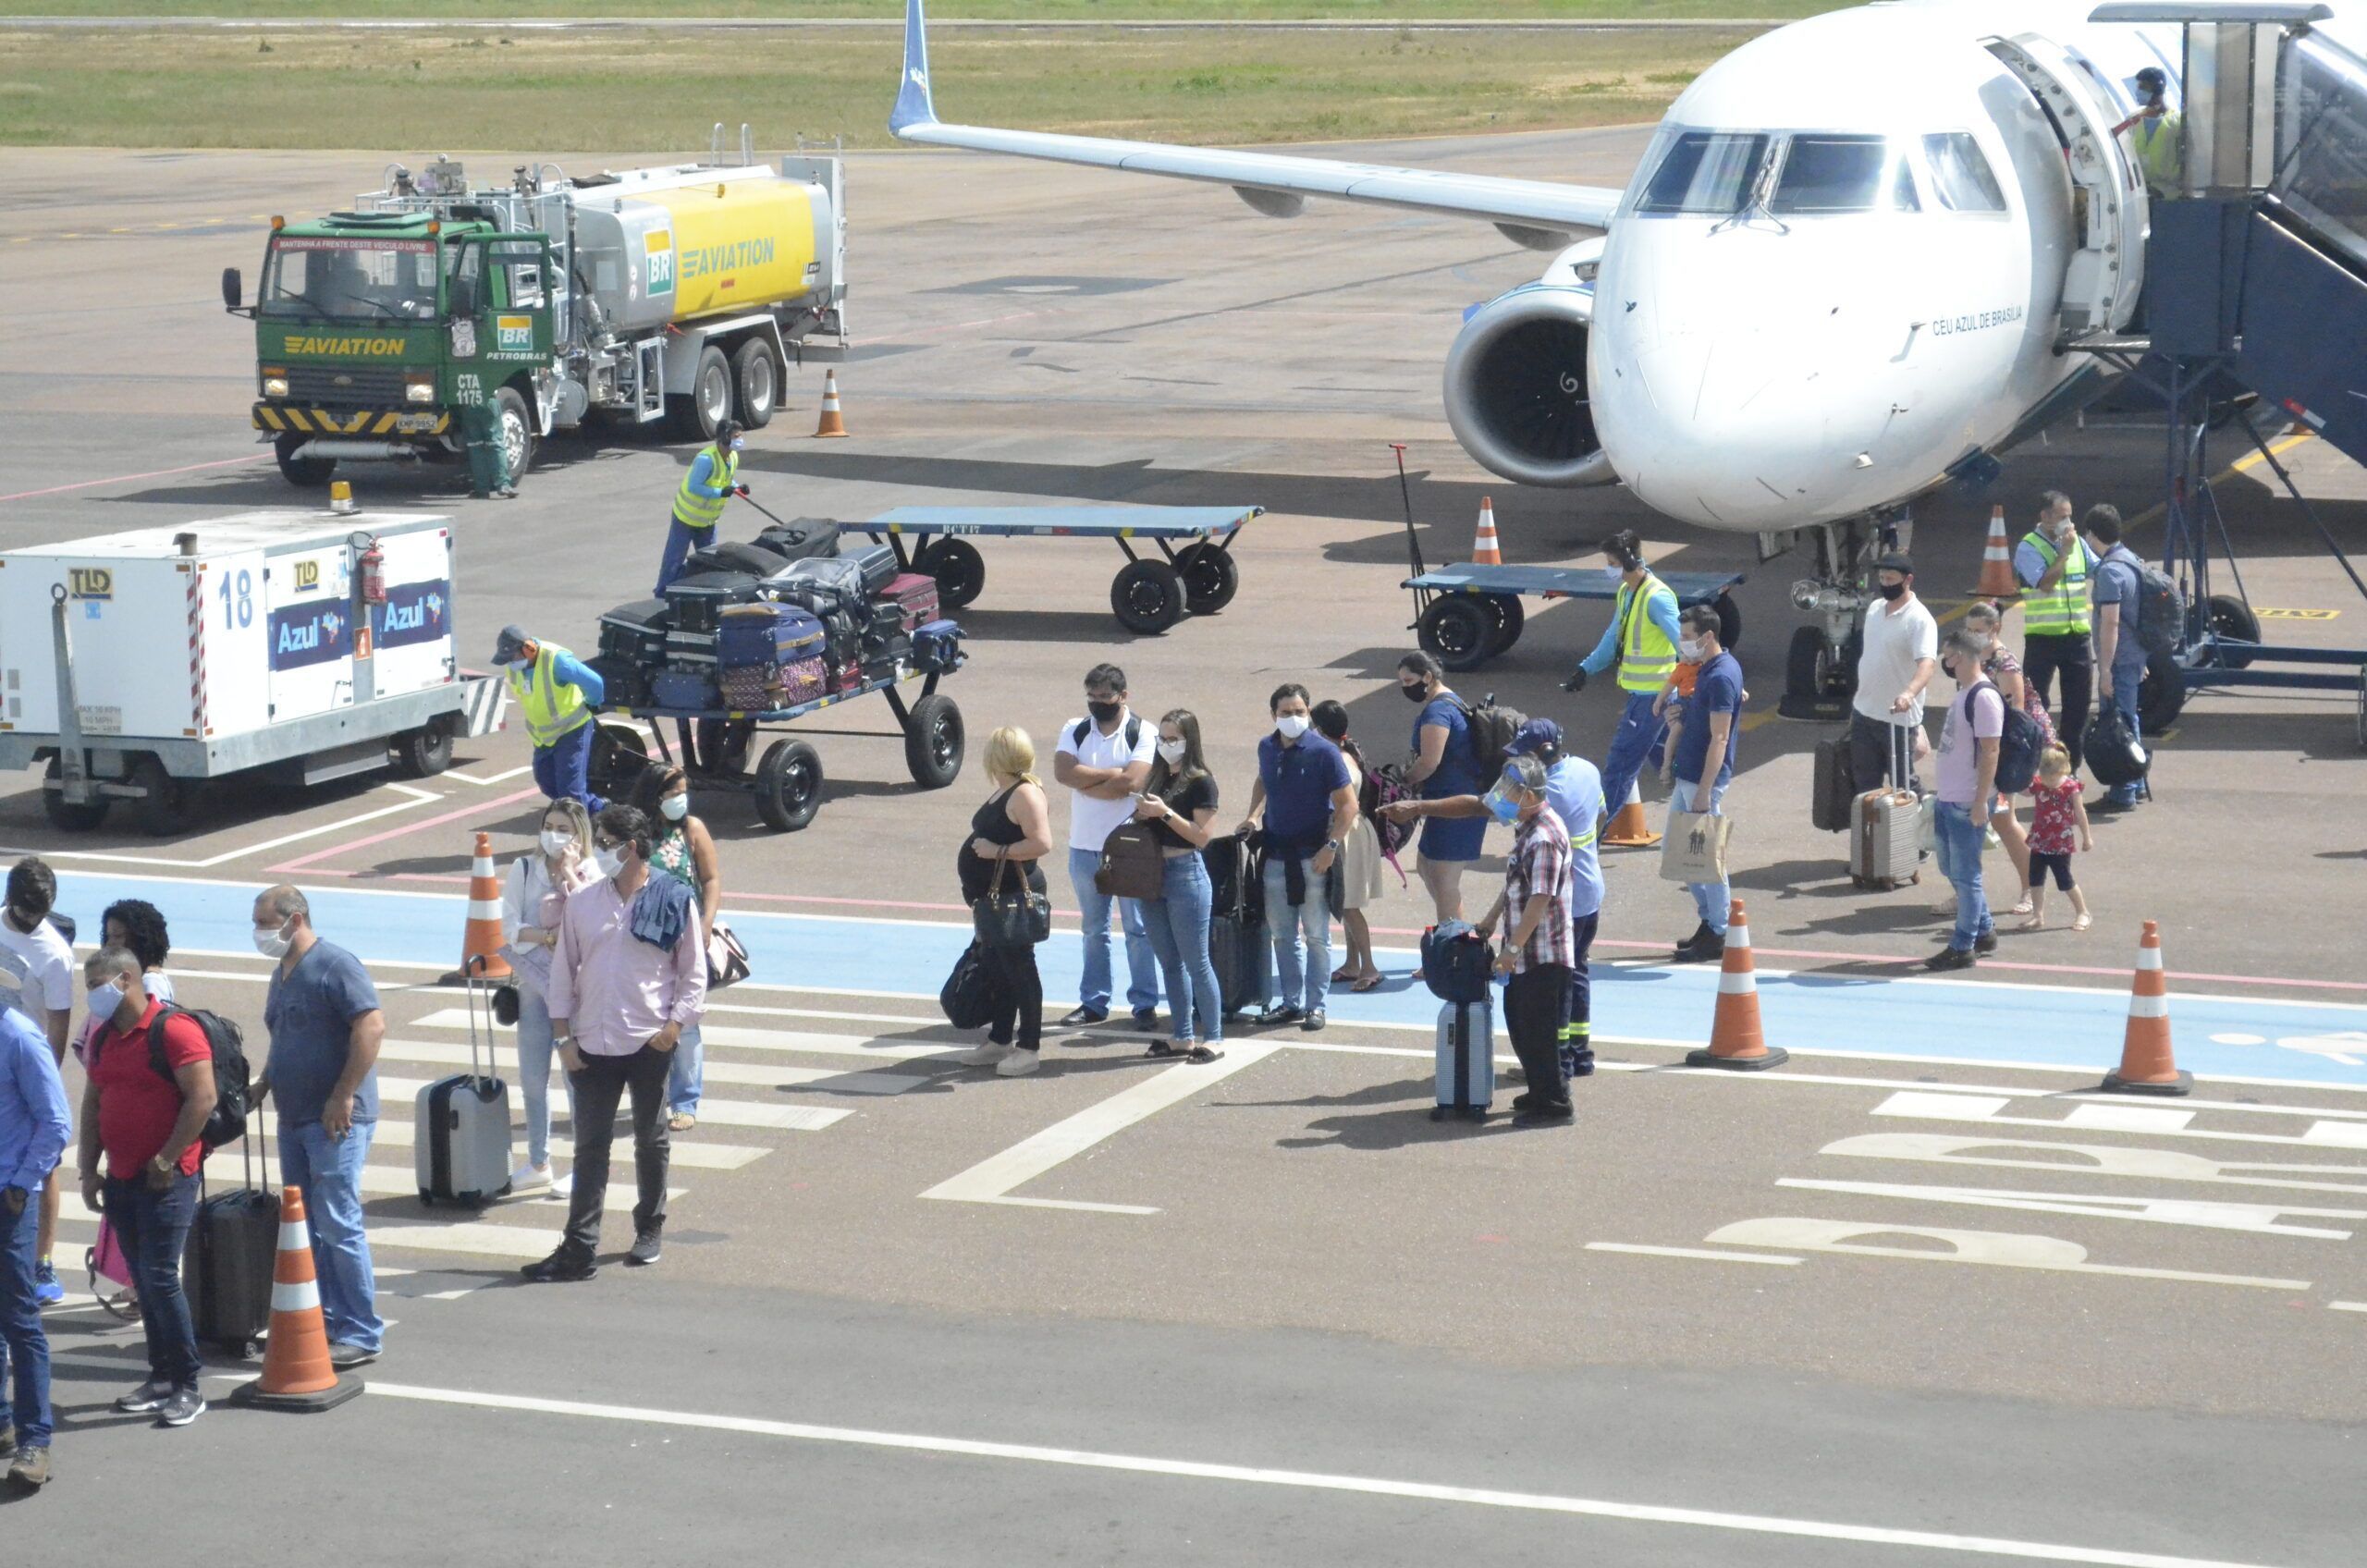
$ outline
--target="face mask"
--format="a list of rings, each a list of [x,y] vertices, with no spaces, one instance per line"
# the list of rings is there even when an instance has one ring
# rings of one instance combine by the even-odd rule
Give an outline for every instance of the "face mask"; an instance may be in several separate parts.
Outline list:
[[[1275,721],[1275,729],[1283,739],[1294,741],[1305,735],[1309,728],[1309,719],[1306,715],[1294,714],[1280,717]]]
[[[539,836],[540,845],[546,854],[555,858],[564,853],[574,842],[574,836],[570,832],[544,829]]]
[[[1501,785],[1483,797],[1483,802],[1493,820],[1500,824],[1510,825],[1517,819],[1520,807],[1505,791]]]
[[[122,1005],[124,995],[120,986],[113,983],[91,990],[88,998],[91,1017],[110,1020]]]
[[[605,878],[613,878],[619,874],[624,864],[623,851],[619,848],[603,848],[595,851],[594,860],[599,874]]]
[[[1410,686],[1400,684],[1401,695],[1410,702],[1419,703],[1426,700],[1427,691],[1426,685],[1414,685]]]
[[[266,958],[276,959],[284,957],[292,944],[287,926],[277,928],[255,928],[253,935],[253,943],[258,952]]]
[[[1161,740],[1158,746],[1159,756],[1171,766],[1180,766],[1184,761],[1188,749],[1184,741],[1170,741]]]
[[[1884,599],[1895,602],[1902,598],[1907,591],[1904,582],[1896,583],[1885,583],[1878,585],[1878,591]]]
[[[735,437],[730,444],[730,451],[739,452],[745,449],[745,439]]]
[[[689,801],[687,794],[669,796],[661,801],[659,809],[662,816],[669,822],[680,822],[688,815]]]
[[[1615,581],[1624,578],[1625,569],[1616,564],[1607,564],[1603,569],[1606,577]]]
[[[41,923],[43,916],[31,914],[12,906],[6,912],[9,922],[21,932],[29,934]]]
[[[1118,720],[1124,711],[1123,702],[1108,702],[1087,701],[1088,712],[1097,724],[1110,724]]]
[[[1679,655],[1684,661],[1689,663],[1699,663],[1703,656],[1703,644],[1697,639],[1681,639],[1679,644]]]

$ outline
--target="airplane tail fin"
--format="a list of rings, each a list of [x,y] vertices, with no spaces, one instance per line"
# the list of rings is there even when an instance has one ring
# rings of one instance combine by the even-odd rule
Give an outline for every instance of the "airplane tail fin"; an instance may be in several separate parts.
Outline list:
[[[889,123],[891,133],[901,135],[910,128],[937,122],[928,80],[924,0],[907,0],[901,87]]]

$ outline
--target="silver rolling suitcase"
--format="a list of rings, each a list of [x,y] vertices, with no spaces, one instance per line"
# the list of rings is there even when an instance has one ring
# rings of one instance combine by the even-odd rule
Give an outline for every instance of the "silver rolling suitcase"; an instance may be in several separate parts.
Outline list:
[[[1890,780],[1851,798],[1849,830],[1849,871],[1854,886],[1871,890],[1889,891],[1918,881],[1923,814],[1931,807],[1910,786],[1911,738],[1907,728],[1893,728],[1893,769]]]
[[[440,1079],[421,1089],[416,1099],[415,1171],[420,1201],[484,1204],[509,1191],[512,1169],[511,1116],[509,1084],[492,1073],[494,1063],[490,998],[482,981],[471,976],[466,986],[471,1055],[470,1072]],[[481,1011],[484,1020],[481,1045],[478,1021]]]
[[[1468,1003],[1444,1002],[1437,1024],[1435,1102],[1430,1120],[1442,1121],[1453,1115],[1477,1121],[1487,1117],[1494,1088],[1492,998]]]

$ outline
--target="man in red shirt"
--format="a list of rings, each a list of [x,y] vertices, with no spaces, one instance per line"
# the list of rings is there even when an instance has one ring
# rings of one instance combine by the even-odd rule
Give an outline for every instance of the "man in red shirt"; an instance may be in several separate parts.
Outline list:
[[[155,1413],[163,1426],[186,1427],[207,1409],[199,1389],[201,1360],[180,1280],[180,1264],[199,1202],[200,1134],[217,1099],[211,1049],[202,1026],[185,1014],[169,1012],[145,991],[141,962],[128,949],[109,947],[90,959],[84,972],[92,1017],[105,1020],[90,1045],[80,1123],[80,1168],[84,1203],[106,1215],[134,1274],[151,1373],[149,1382],[115,1402],[124,1414]]]

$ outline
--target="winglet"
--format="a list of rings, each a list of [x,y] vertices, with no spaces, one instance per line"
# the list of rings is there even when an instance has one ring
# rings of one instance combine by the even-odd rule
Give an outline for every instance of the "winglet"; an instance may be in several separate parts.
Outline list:
[[[926,34],[926,21],[923,0],[907,0],[901,87],[889,123],[891,133],[901,136],[909,129],[937,122],[929,86]]]

